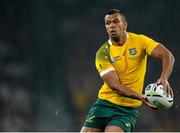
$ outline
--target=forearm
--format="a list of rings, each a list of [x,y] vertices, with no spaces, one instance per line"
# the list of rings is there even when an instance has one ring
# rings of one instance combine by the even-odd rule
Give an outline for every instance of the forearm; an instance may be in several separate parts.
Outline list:
[[[173,70],[175,60],[174,56],[170,53],[167,54],[162,57],[162,70],[161,77],[159,78],[166,79],[168,80],[168,79],[171,74]]]
[[[162,72],[160,78],[163,79],[168,80],[168,79],[172,72],[174,65],[175,59],[171,52],[165,47],[161,44],[160,44],[152,51],[151,56],[157,58],[157,59],[161,59],[162,63]]]
[[[118,76],[115,71],[112,71],[103,76],[102,77],[106,84],[113,90],[118,94],[122,96],[131,98],[136,99],[143,101],[143,97],[144,99],[143,95],[141,95],[133,91],[129,88],[120,82],[120,80]]]
[[[111,89],[112,89],[118,93],[119,95],[131,98],[141,100],[142,101],[143,100],[143,96],[133,91],[124,85],[122,84],[120,84],[114,87],[111,87]]]

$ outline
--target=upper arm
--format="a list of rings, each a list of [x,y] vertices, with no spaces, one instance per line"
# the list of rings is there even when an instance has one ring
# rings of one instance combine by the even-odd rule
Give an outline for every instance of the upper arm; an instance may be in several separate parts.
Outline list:
[[[146,54],[151,55],[152,51],[159,45],[159,43],[148,37],[143,35],[141,35],[141,39],[143,46],[144,51],[145,49]]]
[[[107,52],[103,52],[105,51],[101,49],[96,53],[96,58],[95,62],[96,68],[97,69],[101,76],[105,74],[110,71],[114,70],[114,68],[111,63],[110,60],[109,56]]]
[[[116,72],[117,71],[111,71],[107,73],[102,76],[101,76],[104,82],[112,89],[118,88],[119,85],[120,87],[120,81],[118,76]]]
[[[153,49],[150,55],[153,57],[160,59],[162,59],[164,57],[170,56],[174,58],[172,54],[166,47],[161,44],[158,45],[158,46]]]
[[[103,80],[109,87],[113,89],[113,88],[117,88],[117,87],[119,84],[119,78],[109,58],[109,57],[108,53],[103,52],[105,51],[99,50],[96,54],[96,67],[100,75]]]
[[[158,42],[157,42],[150,38],[146,36],[142,35],[141,34],[141,38],[144,45],[144,48],[147,54],[153,57],[160,59],[162,59],[162,57],[169,57],[167,56],[174,58],[171,52],[164,46]]]

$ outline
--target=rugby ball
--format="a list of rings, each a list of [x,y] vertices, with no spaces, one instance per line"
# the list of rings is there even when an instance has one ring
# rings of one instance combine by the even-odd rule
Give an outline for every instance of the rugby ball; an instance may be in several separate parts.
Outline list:
[[[170,108],[173,104],[173,98],[171,96],[167,96],[167,94],[164,89],[164,87],[160,84],[154,83],[152,83],[148,85],[145,89],[145,95],[147,96],[147,100],[151,103],[155,105],[158,109],[166,109]]]

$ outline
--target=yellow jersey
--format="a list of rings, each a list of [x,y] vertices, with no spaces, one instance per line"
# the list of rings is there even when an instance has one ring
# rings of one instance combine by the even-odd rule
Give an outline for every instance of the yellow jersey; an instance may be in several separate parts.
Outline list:
[[[96,55],[96,67],[99,73],[101,74],[108,71],[109,70],[115,70],[119,77],[120,82],[125,85],[130,89],[137,93],[142,94],[146,69],[147,59],[147,55],[150,55],[152,51],[159,43],[143,35],[140,35],[128,32],[128,37],[124,45],[122,46],[114,46],[110,40],[103,45],[101,47],[97,52]],[[141,105],[143,103],[139,100],[138,100],[122,96],[118,94],[113,90],[104,82],[104,83],[99,92],[98,97],[98,98],[106,100],[118,105],[130,107],[137,107]]]

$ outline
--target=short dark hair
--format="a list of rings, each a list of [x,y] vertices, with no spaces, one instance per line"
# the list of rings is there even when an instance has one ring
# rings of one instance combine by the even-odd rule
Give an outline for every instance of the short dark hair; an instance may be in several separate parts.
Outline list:
[[[117,13],[121,14],[120,10],[116,9],[110,9],[106,14],[108,15],[112,15],[116,13]]]
[[[112,15],[117,13],[121,15],[119,16],[121,16],[123,21],[126,23],[127,23],[125,15],[119,10],[117,9],[111,9],[105,14],[108,15]]]

